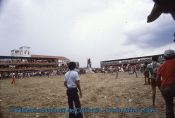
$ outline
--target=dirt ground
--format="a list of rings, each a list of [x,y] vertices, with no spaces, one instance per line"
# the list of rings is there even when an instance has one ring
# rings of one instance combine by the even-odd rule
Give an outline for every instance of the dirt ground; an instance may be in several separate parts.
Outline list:
[[[80,99],[81,101],[82,108],[94,109],[97,108],[101,110],[95,113],[93,112],[84,113],[84,118],[165,118],[165,106],[164,101],[161,95],[159,90],[157,88],[156,102],[156,106],[154,107],[154,111],[150,111],[151,107],[153,110],[152,104],[151,93],[151,89],[150,85],[144,85],[144,79],[141,73],[139,73],[139,77],[137,78],[133,75],[128,75],[128,73],[119,73],[119,78],[117,79],[115,78],[115,74],[98,74],[88,73],[90,74],[81,75],[81,86],[83,94],[83,97]],[[1,111],[4,117],[5,118],[68,118],[68,112],[64,113],[53,113],[49,112],[49,113],[44,112],[36,113],[20,113],[16,111],[10,111],[14,108],[27,108],[46,109],[46,108],[50,109],[54,108],[56,109],[67,108],[67,102],[66,89],[63,84],[64,80],[64,76],[54,76],[49,78],[45,77],[39,77],[19,79],[16,81],[17,85],[10,85],[11,79],[0,80],[0,105],[2,109]],[[126,112],[128,111],[118,111],[114,110],[116,108],[123,109],[129,108],[143,110],[141,111],[132,112],[134,111]],[[106,109],[114,109],[112,112],[104,111]]]

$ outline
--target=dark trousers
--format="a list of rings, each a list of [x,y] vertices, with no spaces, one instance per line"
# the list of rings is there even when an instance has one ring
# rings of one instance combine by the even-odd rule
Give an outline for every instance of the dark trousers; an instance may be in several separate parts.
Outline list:
[[[166,118],[175,118],[174,111],[173,106],[174,108],[173,101],[173,97],[175,97],[175,86],[170,86],[172,87],[162,87],[160,88],[161,92],[166,104]]]
[[[77,88],[68,88],[67,91],[68,100],[69,110],[72,111],[70,110],[75,110],[74,107],[75,104],[75,108],[77,109],[77,112],[69,112],[69,118],[83,118],[83,115],[81,111],[80,113],[81,106],[80,102]]]

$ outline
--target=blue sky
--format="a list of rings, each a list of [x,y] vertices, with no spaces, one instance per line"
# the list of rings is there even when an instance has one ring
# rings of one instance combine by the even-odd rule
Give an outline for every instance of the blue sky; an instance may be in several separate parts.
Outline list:
[[[93,68],[94,67],[100,67],[100,61],[112,59],[116,59],[157,54],[163,53],[165,49],[174,49],[175,45],[173,42],[173,34],[175,30],[175,22],[169,14],[163,14],[154,22],[148,24],[146,21],[147,17],[151,10],[153,5],[153,0],[77,0],[71,1],[73,0],[4,0],[0,6],[0,55],[10,55],[10,50],[17,49],[22,46],[30,46],[31,48],[32,54],[39,54],[59,56],[64,56],[74,61],[80,62],[80,66],[86,66],[87,58],[91,58]]]

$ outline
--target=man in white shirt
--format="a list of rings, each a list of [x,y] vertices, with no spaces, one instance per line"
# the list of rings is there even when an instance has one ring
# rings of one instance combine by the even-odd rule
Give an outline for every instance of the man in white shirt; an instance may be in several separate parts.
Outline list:
[[[76,65],[76,63],[74,62],[72,62],[68,63],[68,65],[69,70],[70,71],[66,72],[64,80],[64,85],[67,89],[67,93],[68,99],[69,110],[75,110],[74,108],[74,104],[77,111],[77,113],[73,112],[74,113],[70,112],[69,113],[69,118],[83,118],[83,114],[80,112],[81,108],[81,106],[78,93],[78,90],[81,98],[82,96],[82,94],[80,84],[80,79],[77,71],[75,71]]]

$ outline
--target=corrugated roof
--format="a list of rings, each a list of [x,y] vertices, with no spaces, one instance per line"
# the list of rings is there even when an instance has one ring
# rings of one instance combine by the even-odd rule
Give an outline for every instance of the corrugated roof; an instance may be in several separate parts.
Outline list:
[[[126,58],[113,60],[102,61],[100,62],[105,62],[118,61],[128,60],[137,59],[146,58],[150,58],[154,56],[162,56],[164,54],[159,54],[155,55],[143,56],[138,57]]]
[[[55,58],[61,60],[70,60],[68,58],[61,56],[54,56],[42,55],[38,55],[32,54],[31,57],[38,58]]]
[[[18,49],[25,48],[31,48],[28,46],[22,46]]]
[[[17,51],[17,49],[12,49],[14,50],[10,50],[13,51]]]

